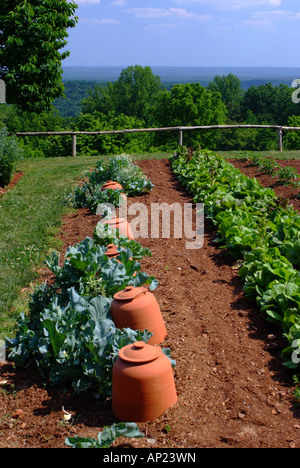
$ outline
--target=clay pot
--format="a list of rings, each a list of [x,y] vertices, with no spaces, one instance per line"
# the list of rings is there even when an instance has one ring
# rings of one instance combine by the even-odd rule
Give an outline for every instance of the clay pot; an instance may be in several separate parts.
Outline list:
[[[138,287],[128,286],[123,290],[118,292],[113,296],[113,300],[111,304],[111,310],[112,318],[117,328],[130,328],[133,330],[147,330],[154,334],[147,343],[154,345],[163,342],[167,334],[167,332],[158,302],[153,294],[143,287]]]
[[[110,180],[108,181],[102,185],[101,191],[108,189],[113,189],[111,190],[118,189],[123,189],[122,185],[115,181]]]
[[[106,250],[105,255],[109,257],[109,258],[113,258],[117,257],[120,253],[117,246],[113,244],[109,244],[108,246],[107,244],[107,252]]]
[[[102,191],[109,189],[113,190],[118,189],[123,190],[123,189],[122,185],[117,182],[113,181],[109,180],[111,181],[108,181],[104,184],[102,185],[101,190]],[[120,196],[124,199],[122,200],[126,201],[127,197],[125,193],[121,193]]]
[[[163,414],[166,410],[177,402],[177,397],[172,368],[169,358],[163,353],[160,347],[147,344],[141,341],[125,346],[119,351],[119,355],[113,367],[112,380],[112,413],[121,421],[144,422],[154,420]]]
[[[113,229],[118,229],[119,231],[119,235],[121,236],[125,236],[132,240],[134,239],[132,231],[130,225],[126,219],[114,217],[104,222],[106,223],[103,224],[107,224]]]

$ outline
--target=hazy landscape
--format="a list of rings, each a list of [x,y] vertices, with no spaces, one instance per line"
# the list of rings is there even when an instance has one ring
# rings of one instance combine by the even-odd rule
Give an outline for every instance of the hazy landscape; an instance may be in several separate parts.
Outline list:
[[[300,78],[300,68],[270,67],[193,67],[168,66],[164,67],[158,66],[151,66],[152,72],[160,77],[163,84],[169,84],[195,82],[200,82],[203,86],[207,86],[216,76],[225,76],[231,73],[235,75],[240,79],[242,88],[247,89],[252,86],[257,86],[263,84],[270,83],[274,86],[281,84],[291,85],[294,79]],[[68,81],[79,80],[100,82],[113,81],[117,80],[121,72],[126,66],[116,66],[114,67],[64,67],[63,72],[63,80]]]

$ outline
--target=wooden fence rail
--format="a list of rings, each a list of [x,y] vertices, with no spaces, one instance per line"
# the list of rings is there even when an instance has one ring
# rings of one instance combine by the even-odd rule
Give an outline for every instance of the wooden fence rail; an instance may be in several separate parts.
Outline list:
[[[165,132],[167,131],[178,132],[178,144],[182,146],[183,144],[183,131],[201,130],[206,131],[204,130],[243,129],[255,128],[258,129],[272,129],[277,132],[278,151],[283,151],[283,131],[300,131],[300,127],[290,127],[271,125],[250,125],[222,125],[200,126],[181,126],[171,127],[132,129],[97,131],[64,131],[42,132],[18,132],[14,134],[17,136],[72,136],[72,156],[76,156],[77,152],[76,150],[77,136],[84,135],[106,135],[123,134],[147,132]]]

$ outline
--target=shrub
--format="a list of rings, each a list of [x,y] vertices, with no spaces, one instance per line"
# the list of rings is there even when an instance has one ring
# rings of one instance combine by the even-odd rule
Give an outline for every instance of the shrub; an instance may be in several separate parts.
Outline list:
[[[11,180],[17,164],[21,157],[21,150],[18,145],[15,137],[9,137],[6,128],[2,128],[0,131],[0,186],[4,187],[9,184]]]
[[[109,159],[107,166],[102,159],[98,161],[95,168],[92,172],[88,173],[89,181],[82,186],[75,189],[74,194],[70,194],[65,201],[76,207],[88,207],[95,214],[99,205],[108,203],[119,207],[120,194],[125,192],[127,195],[132,197],[147,193],[152,190],[153,186],[151,180],[147,178],[139,167],[133,163],[129,155],[123,154]],[[106,190],[102,191],[102,185],[109,180],[114,180],[122,185],[122,190]]]

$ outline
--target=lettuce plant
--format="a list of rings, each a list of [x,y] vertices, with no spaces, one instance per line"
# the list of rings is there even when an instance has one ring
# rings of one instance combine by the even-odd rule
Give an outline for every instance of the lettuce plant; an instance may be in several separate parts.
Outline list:
[[[210,151],[197,151],[187,160],[182,149],[170,158],[173,172],[192,195],[195,202],[205,203],[205,213],[215,226],[218,234],[215,241],[232,256],[240,260],[239,276],[244,280],[244,293],[255,299],[267,320],[281,326],[288,345],[283,352],[284,364],[288,367],[300,369],[300,365],[292,360],[293,344],[300,343],[300,239],[299,235],[300,215],[287,204],[276,198],[274,191],[269,188],[263,188],[255,178],[251,179],[221,157]],[[253,161],[256,166],[261,163],[261,158],[257,157]]]

